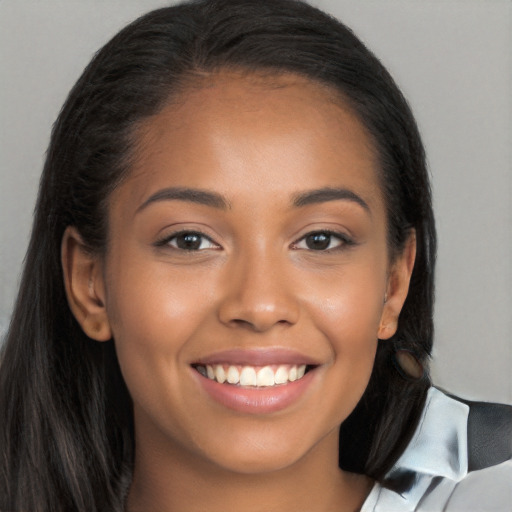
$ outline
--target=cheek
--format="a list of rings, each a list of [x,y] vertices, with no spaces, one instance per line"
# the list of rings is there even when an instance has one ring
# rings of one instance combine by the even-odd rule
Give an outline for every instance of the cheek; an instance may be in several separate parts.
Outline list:
[[[343,269],[315,279],[302,296],[307,305],[306,310],[312,311],[311,316],[319,329],[332,341],[333,349],[348,350],[355,350],[362,349],[365,343],[373,344],[377,339],[378,330],[384,305],[384,298],[386,286],[386,269],[378,261],[376,265],[354,265],[349,269]]]
[[[148,263],[145,258],[119,258],[109,274],[108,285],[108,313],[113,325],[114,337],[121,341],[123,337],[135,337],[138,333],[141,339],[150,339],[154,343],[162,342],[166,345],[174,345],[198,324],[198,319],[204,316],[204,310],[209,309],[211,302],[205,285],[207,281],[197,272],[187,272],[187,270],[174,269],[164,262]]]
[[[381,302],[376,300],[374,294],[365,293],[364,287],[358,285],[353,292],[347,287],[330,297],[319,310],[317,318],[317,327],[329,341],[331,348],[334,362],[346,376],[350,376],[351,386],[359,382],[365,387],[373,366],[378,339],[378,330],[382,308]]]
[[[146,397],[147,387],[158,386],[158,376],[171,380],[176,378],[176,370],[180,365],[187,342],[201,326],[211,309],[211,302],[205,289],[186,272],[171,272],[167,264],[149,264],[126,258],[116,260],[116,266],[112,265],[107,284],[107,309],[121,369],[131,393],[139,394],[139,386],[143,387]],[[163,387],[171,389],[171,382],[166,382]]]
[[[355,265],[349,272],[343,271],[330,275],[330,279],[317,280],[314,286],[309,287],[309,293],[303,297],[307,302],[307,308],[317,331],[321,332],[331,352],[328,389],[332,390],[333,397],[331,414],[341,423],[351,412],[365,391],[372,372],[378,341],[378,330],[383,309],[383,299],[385,288],[385,271],[370,271],[368,266],[360,273]]]

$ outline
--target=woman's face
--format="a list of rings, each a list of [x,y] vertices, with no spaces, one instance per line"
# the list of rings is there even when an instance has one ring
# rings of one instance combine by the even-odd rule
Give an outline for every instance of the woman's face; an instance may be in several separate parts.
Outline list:
[[[291,75],[268,79],[223,73],[208,84],[183,95],[141,126],[133,172],[111,196],[108,244],[101,284],[109,325],[116,344],[119,363],[134,404],[137,447],[160,455],[167,453],[241,472],[258,472],[287,467],[326,443],[335,448],[340,425],[354,408],[366,388],[371,373],[379,335],[390,337],[385,325],[391,314],[384,295],[394,294],[393,269],[388,259],[385,206],[377,177],[376,161],[370,142],[361,124],[328,89]]]

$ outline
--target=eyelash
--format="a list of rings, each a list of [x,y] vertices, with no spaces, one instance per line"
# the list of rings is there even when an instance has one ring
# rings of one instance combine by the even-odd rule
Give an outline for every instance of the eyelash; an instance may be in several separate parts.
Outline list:
[[[304,250],[309,250],[315,252],[329,253],[342,250],[355,245],[355,241],[344,233],[328,230],[315,230],[307,233],[298,240],[292,244],[292,248],[301,250],[297,246],[299,243],[305,241],[309,237],[316,235],[326,235],[329,239],[329,246],[333,238],[338,239],[339,243],[337,246],[325,249],[317,249],[307,248]]]
[[[295,242],[291,243],[291,248],[295,250],[309,250],[313,252],[331,253],[355,245],[355,241],[344,233],[328,230],[316,230],[307,233]],[[217,244],[208,236],[200,231],[188,230],[181,230],[163,238],[155,243],[155,247],[163,247],[168,246],[175,250],[187,252],[199,252],[208,249],[212,249],[216,250],[222,248]],[[205,249],[196,248],[188,249],[178,247],[170,244],[173,240],[177,239],[181,235],[195,236],[201,239],[201,246],[203,241],[209,242],[212,246]],[[322,249],[314,249],[310,247],[301,248],[297,246],[309,237],[323,235],[328,238],[328,244],[331,244],[333,238],[337,239],[339,243],[334,247]]]
[[[189,230],[181,230],[163,238],[155,243],[155,247],[162,247],[169,246],[175,250],[189,252],[198,252],[205,249],[186,249],[171,245],[171,241],[175,240],[181,235],[197,236],[199,238],[203,241],[208,241],[211,245],[216,247],[208,247],[208,249],[217,249],[221,247],[213,241],[210,237],[199,231]]]

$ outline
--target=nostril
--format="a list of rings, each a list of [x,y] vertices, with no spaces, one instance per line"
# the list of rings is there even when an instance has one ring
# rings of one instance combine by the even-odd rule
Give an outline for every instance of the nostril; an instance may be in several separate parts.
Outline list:
[[[294,297],[286,295],[282,289],[279,297],[267,294],[257,293],[256,286],[253,286],[243,294],[231,293],[220,301],[218,308],[218,317],[221,322],[227,326],[248,329],[259,332],[263,332],[277,325],[283,326],[292,325],[298,321],[300,307]]]
[[[236,318],[229,321],[228,324],[233,327],[241,328],[250,330],[256,332],[263,332],[268,330],[277,325],[292,325],[292,322],[285,319],[276,320],[270,317],[266,318],[259,317],[249,320]]]
[[[235,318],[230,321],[230,323],[236,326],[251,328],[252,330],[253,326],[252,322],[243,319]]]

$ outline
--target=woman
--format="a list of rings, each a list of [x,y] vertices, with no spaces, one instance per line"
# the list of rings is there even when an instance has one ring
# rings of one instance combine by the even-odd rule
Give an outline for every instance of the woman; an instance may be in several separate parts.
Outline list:
[[[411,464],[441,417],[450,436],[467,420],[468,407],[431,388],[426,363],[431,350],[435,232],[422,144],[408,105],[381,64],[345,27],[304,3],[285,1],[215,1],[186,4],[150,13],[123,30],[97,54],[73,89],[54,128],[43,177],[34,228],[17,305],[2,358],[1,391],[4,508],[18,510],[288,510],[410,510],[434,503],[441,509],[468,469],[464,438],[432,468]],[[455,452],[457,463],[444,467]]]

